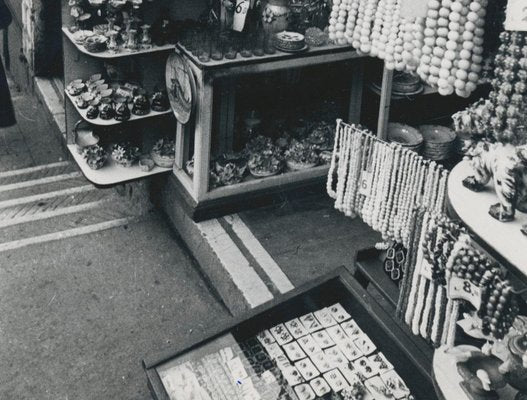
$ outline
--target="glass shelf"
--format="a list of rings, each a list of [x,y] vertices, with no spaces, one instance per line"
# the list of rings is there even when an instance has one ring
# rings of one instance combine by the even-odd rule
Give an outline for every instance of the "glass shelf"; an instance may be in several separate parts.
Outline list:
[[[108,51],[108,50],[96,53],[90,52],[82,45],[77,43],[74,39],[72,34],[67,27],[62,27],[63,33],[78,50],[83,53],[96,58],[107,59],[111,59],[155,53],[168,51],[176,49],[174,44],[169,44],[161,46],[157,46],[153,45],[151,49],[141,49],[133,51],[122,50],[116,53]]]
[[[156,166],[150,171],[146,172],[142,171],[137,164],[131,167],[123,167],[117,164],[109,157],[102,169],[94,170],[89,167],[81,155],[77,153],[75,144],[71,144],[67,146],[73,158],[80,168],[85,177],[91,182],[97,185],[104,186],[113,185],[154,175],[167,172],[172,171],[172,168],[164,168]]]
[[[133,121],[154,117],[162,115],[167,115],[172,113],[171,109],[161,112],[151,110],[148,114],[141,116],[131,114],[130,120],[122,121],[118,121],[114,119],[106,120],[102,119],[99,117],[92,119],[87,118],[87,109],[80,109],[75,103],[75,96],[71,96],[69,93],[65,92],[67,97],[71,103],[84,120],[92,124],[102,126],[109,126],[116,125],[128,122]]]

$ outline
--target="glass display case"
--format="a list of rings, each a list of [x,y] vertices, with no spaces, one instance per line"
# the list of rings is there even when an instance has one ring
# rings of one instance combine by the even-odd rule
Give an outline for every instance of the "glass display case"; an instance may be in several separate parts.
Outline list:
[[[145,360],[144,365],[152,395],[156,399],[184,400],[191,399],[388,399],[435,399],[429,377],[429,367],[420,364],[419,357],[398,326],[392,324],[387,314],[343,267],[308,286],[296,289],[281,299],[255,309],[251,314],[212,332],[204,338],[197,338],[178,349],[171,349]]]

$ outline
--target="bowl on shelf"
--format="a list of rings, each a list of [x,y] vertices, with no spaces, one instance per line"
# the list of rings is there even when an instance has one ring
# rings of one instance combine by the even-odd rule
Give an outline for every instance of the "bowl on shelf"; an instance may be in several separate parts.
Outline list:
[[[150,171],[154,168],[155,164],[152,158],[146,156],[142,156],[139,160],[139,164],[141,171],[145,172],[149,172]]]
[[[424,140],[423,152],[423,156],[429,159],[437,161],[447,159],[452,157],[455,148],[454,146],[456,139],[456,134],[450,129],[446,127],[438,125],[423,125],[418,127],[419,130],[423,136]]]
[[[424,138],[422,134],[417,129],[405,124],[399,123],[388,123],[387,135],[388,141],[397,143],[404,147],[419,153],[423,145]]]
[[[82,154],[85,148],[91,146],[98,144],[99,140],[99,137],[93,133],[93,131],[85,121],[79,120],[75,125],[73,129],[76,150],[78,154]]]

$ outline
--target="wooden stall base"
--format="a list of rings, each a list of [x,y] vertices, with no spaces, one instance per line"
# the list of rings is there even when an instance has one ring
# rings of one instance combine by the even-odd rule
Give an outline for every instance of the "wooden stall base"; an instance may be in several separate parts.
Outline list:
[[[185,188],[183,178],[171,174],[169,180],[174,184],[168,185],[167,189],[176,200],[184,209],[191,219],[197,222],[245,210],[252,209],[286,201],[290,198],[317,193],[321,194],[325,193],[325,178],[316,178],[300,181],[293,182],[284,186],[280,185],[236,194],[231,196],[196,202]],[[189,177],[187,182],[191,182]],[[185,173],[181,170],[181,174]]]

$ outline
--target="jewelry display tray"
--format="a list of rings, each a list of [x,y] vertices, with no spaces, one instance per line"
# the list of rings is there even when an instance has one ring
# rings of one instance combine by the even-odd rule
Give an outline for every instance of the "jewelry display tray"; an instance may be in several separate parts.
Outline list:
[[[359,326],[393,365],[395,370],[406,383],[416,399],[434,399],[431,379],[431,365],[424,364],[422,351],[408,337],[399,324],[394,323],[390,310],[385,310],[373,297],[349,272],[346,268],[340,267],[333,272],[302,287],[295,289],[279,298],[256,308],[243,317],[233,319],[224,325],[213,329],[201,337],[189,339],[180,346],[169,348],[147,357],[142,361],[152,398],[159,400],[170,400],[175,398],[169,396],[160,375],[169,367],[179,365],[187,361],[199,360],[212,352],[217,352],[226,347],[232,347],[253,337],[262,331],[305,314],[337,303],[341,304]]]

